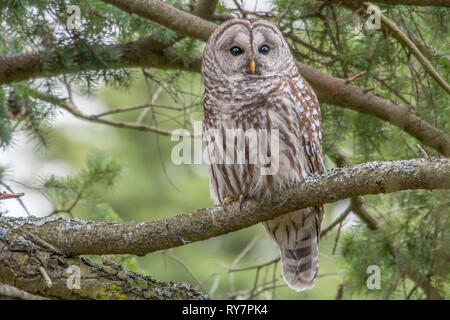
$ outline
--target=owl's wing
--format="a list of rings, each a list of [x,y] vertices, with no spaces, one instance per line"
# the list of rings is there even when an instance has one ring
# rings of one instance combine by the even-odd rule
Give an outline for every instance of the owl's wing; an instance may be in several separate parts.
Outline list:
[[[305,208],[264,222],[267,231],[280,247],[283,277],[291,288],[299,291],[314,287],[318,272],[318,244],[320,237],[320,227],[324,211],[323,205],[316,205],[309,208]],[[285,144],[297,150],[296,154],[301,164],[299,170],[302,177],[299,182],[304,181],[305,176],[312,173],[319,173],[324,170],[321,143],[321,116],[317,97],[307,82],[299,76],[287,79],[287,86],[281,85],[281,92],[277,97],[276,104],[281,115],[289,119],[288,126],[292,134],[296,136],[295,143],[289,143],[286,139]]]
[[[290,80],[291,91],[296,93],[296,108],[298,112],[299,122],[300,138],[304,142],[305,153],[310,173],[320,173],[324,171],[322,149],[322,126],[321,113],[317,97],[310,85],[300,76]]]

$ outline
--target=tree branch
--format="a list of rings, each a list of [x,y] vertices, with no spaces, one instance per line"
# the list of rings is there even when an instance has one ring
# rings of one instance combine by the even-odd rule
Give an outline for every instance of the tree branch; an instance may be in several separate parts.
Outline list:
[[[100,70],[99,64],[80,64],[75,67],[62,64],[56,64],[57,57],[75,49],[74,47],[69,47],[58,51],[51,51],[40,53],[29,53],[17,54],[6,56],[0,54],[0,85],[35,78],[55,76],[63,74],[71,74],[83,71],[93,71]],[[184,63],[176,59],[171,50],[166,50],[162,51],[165,47],[160,43],[154,40],[151,36],[147,36],[136,41],[127,43],[101,47],[96,49],[106,52],[111,51],[115,51],[118,55],[117,59],[107,64],[109,69],[128,67],[151,67],[172,70],[183,70],[196,72],[200,71],[201,59],[193,59],[190,64],[185,65]],[[52,68],[47,67],[46,61],[52,60]]]
[[[436,150],[446,156],[450,157],[450,137],[446,134],[415,115],[407,108],[394,104],[375,95],[366,92],[362,89],[356,86],[346,83],[344,79],[335,78],[313,68],[301,63],[297,63],[299,70],[302,75],[311,85],[318,95],[320,102],[339,106],[361,112],[371,114],[396,126],[414,137],[426,145]]]
[[[197,39],[206,41],[211,33],[218,26],[196,16],[177,9],[157,0],[101,0],[104,2],[111,4],[120,9],[129,13],[133,13],[150,20],[167,28],[172,30],[181,35]]]
[[[68,255],[93,254],[131,254],[142,255],[159,250],[171,248],[221,235],[242,229],[286,213],[299,209],[361,195],[387,193],[410,189],[425,189],[429,190],[450,188],[450,159],[429,158],[399,161],[379,162],[372,162],[350,167],[328,170],[322,174],[309,176],[304,183],[273,195],[271,199],[260,201],[248,200],[240,211],[238,203],[231,203],[226,211],[221,207],[202,209],[163,220],[147,222],[110,223],[74,220],[65,220],[56,216],[44,219],[0,217],[0,227],[24,233],[30,233],[52,245]]]
[[[192,14],[206,20],[211,20],[213,16],[215,10],[218,3],[218,0],[197,0],[197,1],[193,9]]]
[[[187,285],[159,282],[149,277],[132,272],[116,263],[110,262],[97,265],[84,258],[69,258],[59,255],[36,242],[26,234],[16,233],[0,226],[0,282],[39,296],[55,299],[83,299],[112,300],[125,299],[129,300],[152,299],[203,299],[208,298]],[[70,276],[75,276],[76,268],[78,268],[80,277],[79,288],[75,287],[76,283],[71,281]],[[68,280],[73,285],[71,289],[68,285]]]
[[[12,199],[16,199],[21,197],[25,194],[23,193],[14,193],[0,192],[0,200]]]

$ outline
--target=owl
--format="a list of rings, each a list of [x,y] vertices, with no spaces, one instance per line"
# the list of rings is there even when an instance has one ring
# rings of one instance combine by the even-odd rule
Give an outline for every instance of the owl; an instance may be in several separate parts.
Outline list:
[[[267,21],[252,19],[234,19],[226,22],[216,29],[210,37],[204,49],[202,65],[204,88],[203,137],[209,168],[211,197],[225,207],[232,201],[240,201],[241,206],[247,198],[258,200],[269,198],[273,193],[303,182],[307,175],[324,171],[321,142],[322,123],[318,100],[312,88],[299,73],[287,43],[282,34],[276,27]],[[318,274],[318,245],[320,228],[324,210],[323,206],[316,206],[289,213],[262,223],[270,237],[280,249],[283,277],[289,286],[297,291],[313,288]],[[257,132],[256,136],[262,138],[255,143],[247,132]],[[270,142],[276,133],[278,143],[276,149]],[[255,154],[264,160],[258,162],[250,156]],[[228,132],[244,132],[243,138]],[[266,170],[273,166],[276,170]],[[242,161],[237,161],[238,155]]]

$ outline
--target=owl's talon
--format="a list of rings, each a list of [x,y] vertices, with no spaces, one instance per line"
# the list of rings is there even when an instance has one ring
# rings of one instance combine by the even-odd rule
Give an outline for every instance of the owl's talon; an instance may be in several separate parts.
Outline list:
[[[231,202],[239,200],[239,210],[241,210],[246,198],[243,194],[240,194],[238,198],[239,199],[233,198],[235,197],[230,197],[228,196],[224,198],[222,203],[221,203],[224,210],[226,213],[226,208]]]
[[[231,197],[226,197],[225,196],[224,201],[225,206],[227,206],[232,202],[236,200],[235,198]]]
[[[222,207],[225,213],[226,211],[227,213],[227,207],[231,202],[235,200],[234,198],[230,197],[225,197],[221,203]]]
[[[240,211],[242,208],[243,203],[244,205],[245,200],[245,196],[242,194],[240,194],[239,197],[239,207]]]

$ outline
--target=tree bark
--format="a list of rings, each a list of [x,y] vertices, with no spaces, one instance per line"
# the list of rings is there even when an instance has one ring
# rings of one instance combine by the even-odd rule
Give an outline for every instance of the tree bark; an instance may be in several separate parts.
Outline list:
[[[207,297],[187,285],[181,284],[160,282],[146,276],[132,272],[113,262],[99,264],[95,264],[84,258],[76,257],[67,257],[55,252],[36,238],[25,233],[17,232],[11,229],[0,227],[0,283],[4,283],[38,296],[54,299],[85,299],[108,300],[175,299],[207,299]],[[77,282],[72,281],[77,272],[75,268],[79,268],[80,284],[79,289],[74,286]]]

